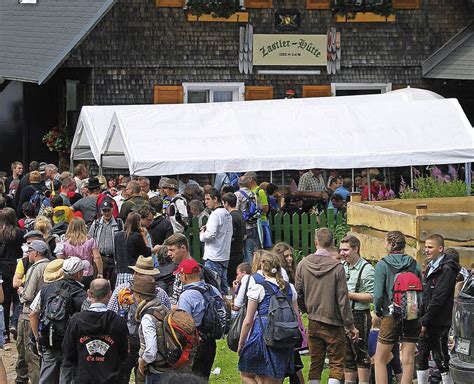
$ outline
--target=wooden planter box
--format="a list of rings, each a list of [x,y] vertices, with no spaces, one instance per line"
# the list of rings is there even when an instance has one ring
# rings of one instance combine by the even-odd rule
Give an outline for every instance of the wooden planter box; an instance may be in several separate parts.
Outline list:
[[[187,16],[187,20],[190,22],[232,22],[236,23],[240,22],[244,23],[248,22],[248,12],[237,12],[228,18],[214,17],[209,14],[205,14],[198,16],[188,13]]]
[[[469,269],[474,260],[474,197],[457,197],[455,198],[408,199],[401,199],[379,202],[349,202],[347,213],[347,222],[351,228],[351,233],[358,237],[361,242],[361,254],[368,258],[379,259],[387,253],[384,247],[384,237],[387,232],[397,230],[403,233],[407,238],[406,253],[416,258],[421,263],[425,262],[423,254],[425,240],[429,235],[437,233],[445,237],[445,247],[455,247],[460,254],[461,264]]]
[[[366,22],[395,22],[396,18],[394,14],[387,17],[370,12],[363,13],[359,12],[355,14],[355,18],[350,18],[343,15],[336,14],[336,22],[341,23]]]

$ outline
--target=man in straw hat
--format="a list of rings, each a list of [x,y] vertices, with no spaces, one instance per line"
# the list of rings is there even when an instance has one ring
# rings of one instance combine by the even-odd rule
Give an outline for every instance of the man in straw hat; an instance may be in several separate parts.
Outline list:
[[[27,255],[31,265],[27,271],[24,286],[19,289],[20,301],[23,305],[23,310],[19,321],[17,343],[25,352],[25,361],[28,368],[28,376],[33,384],[39,383],[39,371],[40,365],[39,356],[32,352],[29,346],[29,336],[31,333],[31,326],[29,318],[30,309],[30,305],[37,294],[40,290],[44,283],[43,277],[44,271],[49,261],[47,257],[49,249],[48,245],[42,240],[33,240],[28,246]]]
[[[152,257],[139,256],[135,265],[130,267],[134,272],[132,280],[117,286],[114,291],[108,303],[108,309],[118,313],[126,319],[130,337],[130,352],[128,358],[125,362],[124,373],[126,383],[130,376],[132,369],[138,364],[138,353],[140,346],[140,342],[138,334],[138,323],[136,319],[137,304],[133,299],[131,292],[132,286],[136,279],[143,276],[149,276],[153,277],[161,273],[158,269],[154,267],[154,262]],[[169,298],[165,291],[157,286],[154,286],[154,298],[169,310],[171,306]]]
[[[103,383],[121,382],[123,363],[128,353],[128,330],[125,320],[114,312],[107,310],[107,304],[111,294],[111,287],[109,281],[101,278],[92,281],[88,292],[88,296],[91,303],[90,307],[74,316],[70,319],[63,342],[64,358],[64,364],[74,366],[74,378],[76,382]]]
[[[83,302],[87,299],[87,295],[81,282],[84,270],[89,267],[89,262],[74,256],[63,261],[63,278],[60,278],[60,274],[57,270],[58,279],[43,286],[38,299],[36,305],[31,307],[30,319],[32,323],[32,330],[38,343],[38,347],[41,352],[41,364],[40,383],[62,383],[72,382],[72,367],[62,365],[63,355],[61,343],[69,320],[74,313],[80,312]],[[64,320],[55,321],[49,316],[53,307],[56,314],[64,310]]]

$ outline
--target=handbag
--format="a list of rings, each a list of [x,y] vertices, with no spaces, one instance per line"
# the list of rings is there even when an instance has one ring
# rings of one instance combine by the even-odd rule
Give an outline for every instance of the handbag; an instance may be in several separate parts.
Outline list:
[[[229,349],[234,352],[237,352],[240,338],[240,335],[244,320],[246,316],[247,306],[247,300],[245,300],[243,304],[240,308],[236,316],[232,321],[227,336],[227,344]],[[247,292],[250,279],[249,275],[245,288],[245,292]]]

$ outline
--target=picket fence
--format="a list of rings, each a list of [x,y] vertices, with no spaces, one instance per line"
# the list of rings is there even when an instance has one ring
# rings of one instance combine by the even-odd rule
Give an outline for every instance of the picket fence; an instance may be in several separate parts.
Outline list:
[[[324,227],[328,227],[332,230],[336,240],[336,245],[345,235],[349,229],[345,221],[344,215],[340,212],[335,215],[333,209],[331,208],[319,214],[314,213],[312,214],[296,214],[290,215],[287,213],[282,214],[270,215],[269,219],[273,243],[282,241],[291,245],[294,249],[296,260],[315,251],[314,238],[316,229]],[[197,218],[193,218],[191,224],[187,229],[185,233],[190,243],[191,253],[194,258],[201,260],[202,256],[203,246],[199,239],[199,227]]]

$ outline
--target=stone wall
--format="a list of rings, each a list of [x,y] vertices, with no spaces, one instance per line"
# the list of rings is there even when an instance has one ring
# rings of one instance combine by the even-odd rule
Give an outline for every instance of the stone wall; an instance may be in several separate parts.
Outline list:
[[[300,11],[302,22],[299,34],[325,34],[328,27],[335,26],[341,33],[342,58],[341,62],[342,70],[336,75],[327,75],[325,67],[320,67],[321,75],[304,76],[258,75],[255,69],[253,75],[241,75],[238,69],[239,23],[219,23],[187,22],[185,10],[178,8],[157,8],[154,0],[119,0],[112,9],[72,54],[62,67],[82,67],[93,68],[87,86],[87,104],[133,104],[153,103],[153,85],[179,85],[183,82],[243,82],[247,85],[273,85],[275,98],[282,98],[286,90],[291,87],[300,95],[302,85],[314,85],[351,82],[391,82],[396,85],[409,85],[429,88],[429,84],[421,78],[421,62],[474,19],[469,3],[464,0],[422,0],[420,10],[397,10],[395,23],[336,23],[330,10],[306,10],[304,0],[293,1],[292,5]],[[284,1],[274,0],[274,9],[249,9],[249,21],[254,27],[254,33],[276,33],[274,26],[274,11],[284,7]]]

